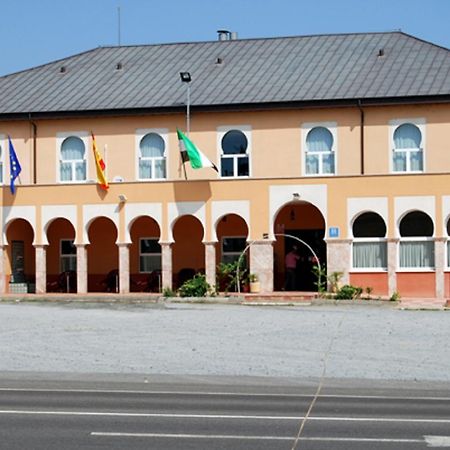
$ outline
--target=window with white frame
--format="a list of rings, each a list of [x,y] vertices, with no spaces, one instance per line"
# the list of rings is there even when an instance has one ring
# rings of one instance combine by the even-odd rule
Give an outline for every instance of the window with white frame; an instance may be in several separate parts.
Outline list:
[[[139,249],[139,273],[149,273],[156,270],[161,270],[161,248],[158,238],[140,238]]]
[[[240,256],[245,249],[247,244],[247,240],[246,237],[223,237],[221,241],[221,263],[232,263],[238,260]]]
[[[77,265],[77,261],[76,248],[73,240],[67,239],[62,239],[60,242],[60,268],[61,272],[72,271],[76,271]]]
[[[60,182],[78,182],[86,180],[86,149],[83,140],[77,136],[69,136],[64,139],[61,145],[60,152]]]
[[[354,222],[352,229],[354,238],[353,243],[353,268],[357,269],[372,270],[378,269],[387,270],[387,253],[386,230],[386,225],[384,220],[379,214],[372,212],[366,212],[357,217]]]
[[[321,125],[317,126],[306,126],[306,138],[304,144],[305,152],[305,175],[330,175],[335,174],[335,157],[336,151],[335,126],[327,125],[329,126]]]
[[[401,238],[400,240],[399,263],[400,268],[405,269],[429,269],[434,268],[434,239],[432,238],[434,231],[434,227],[432,219],[425,213],[421,211],[414,211],[405,215],[401,220],[399,229]]]
[[[395,127],[393,134],[393,172],[423,172],[423,139],[422,132],[417,124],[409,123],[403,123]]]
[[[223,134],[220,144],[221,154],[221,177],[246,177],[250,175],[249,162],[249,142],[246,133],[238,129],[230,129]]]
[[[161,135],[155,132],[149,132],[143,136],[139,143],[139,180],[160,179],[166,179],[166,145],[165,141]]]

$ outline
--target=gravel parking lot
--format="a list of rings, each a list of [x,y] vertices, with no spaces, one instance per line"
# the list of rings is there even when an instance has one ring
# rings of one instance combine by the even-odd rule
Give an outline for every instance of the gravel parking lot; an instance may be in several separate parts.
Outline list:
[[[260,376],[315,377],[322,375],[325,360],[327,377],[450,381],[450,313],[445,311],[404,311],[388,307],[343,305],[335,306],[259,307],[255,306],[202,304],[113,305],[101,304],[5,304],[0,304],[1,329],[0,371],[33,371],[84,373],[109,373]]]

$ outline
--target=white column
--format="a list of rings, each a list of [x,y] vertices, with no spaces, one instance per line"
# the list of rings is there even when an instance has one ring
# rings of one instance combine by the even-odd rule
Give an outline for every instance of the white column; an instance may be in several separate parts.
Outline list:
[[[352,239],[326,239],[327,251],[327,274],[329,275],[334,272],[340,272],[343,274],[341,278],[342,284],[349,284],[349,274],[351,259]]]
[[[216,246],[217,242],[204,242],[205,248],[205,270],[206,280],[212,287],[216,285]]]
[[[87,284],[88,279],[87,256],[87,249],[86,245],[82,244],[76,244],[77,254],[77,293],[88,293]]]
[[[168,288],[172,289],[173,285],[172,268],[172,243],[161,242],[162,262],[162,289]]]
[[[445,248],[446,238],[435,238],[435,266],[436,288],[436,298],[441,299],[445,298],[445,278],[444,271],[446,266],[445,259]]]
[[[4,257],[5,259],[6,250],[6,246],[2,245],[0,245],[0,294],[2,294],[6,293],[7,289],[6,283],[5,264]]]
[[[397,280],[396,276],[398,260],[398,254],[399,238],[393,239],[388,239],[387,244],[387,256],[388,262],[387,260],[388,268],[388,295],[390,296],[394,294],[397,290]]]
[[[260,289],[261,293],[273,292],[273,283],[274,273],[273,269],[274,265],[273,244],[273,241],[265,239],[266,240],[253,241],[250,247],[250,272],[257,275],[260,285]]]
[[[35,290],[36,294],[46,293],[46,245],[35,245]]]
[[[119,288],[121,294],[126,294],[130,292],[130,280],[129,257],[129,244],[125,244],[121,243],[122,244],[117,244],[119,248]]]

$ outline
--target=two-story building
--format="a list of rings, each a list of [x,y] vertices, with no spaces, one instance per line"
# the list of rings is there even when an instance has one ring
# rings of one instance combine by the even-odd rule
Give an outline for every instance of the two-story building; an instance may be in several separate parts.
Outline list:
[[[299,246],[298,290],[315,290],[312,268],[315,254],[328,273],[343,272],[343,281],[366,288],[376,294],[446,298],[450,295],[450,50],[399,32],[254,39],[230,39],[206,42],[100,48],[0,78],[0,178],[3,183],[0,216],[3,227],[0,237],[0,292],[17,292],[33,285],[38,294],[55,289],[82,293],[111,289],[108,273],[120,293],[149,288],[154,274],[158,274],[156,289],[176,286],[192,272],[204,271],[210,284],[215,284],[216,264],[233,260],[247,247],[249,270],[259,276],[262,292],[284,289],[286,254],[295,243],[306,242]],[[189,137],[218,168],[218,172],[208,168],[194,170],[187,164],[182,166],[176,129],[186,130],[188,109]],[[97,185],[91,133],[105,162],[110,186],[106,192]],[[22,168],[14,196],[9,189],[9,135]],[[192,82],[181,82],[180,72],[189,72]]]

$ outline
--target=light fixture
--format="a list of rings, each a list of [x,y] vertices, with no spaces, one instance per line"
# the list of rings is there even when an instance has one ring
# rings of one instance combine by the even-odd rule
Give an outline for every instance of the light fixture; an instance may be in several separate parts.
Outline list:
[[[127,200],[127,196],[124,194],[119,194],[118,196],[120,204],[121,203],[125,203]]]
[[[192,79],[191,76],[190,72],[180,72],[180,77],[182,82],[190,83]]]
[[[291,209],[290,214],[290,219],[291,221],[295,221],[296,216],[295,213],[294,209]]]

